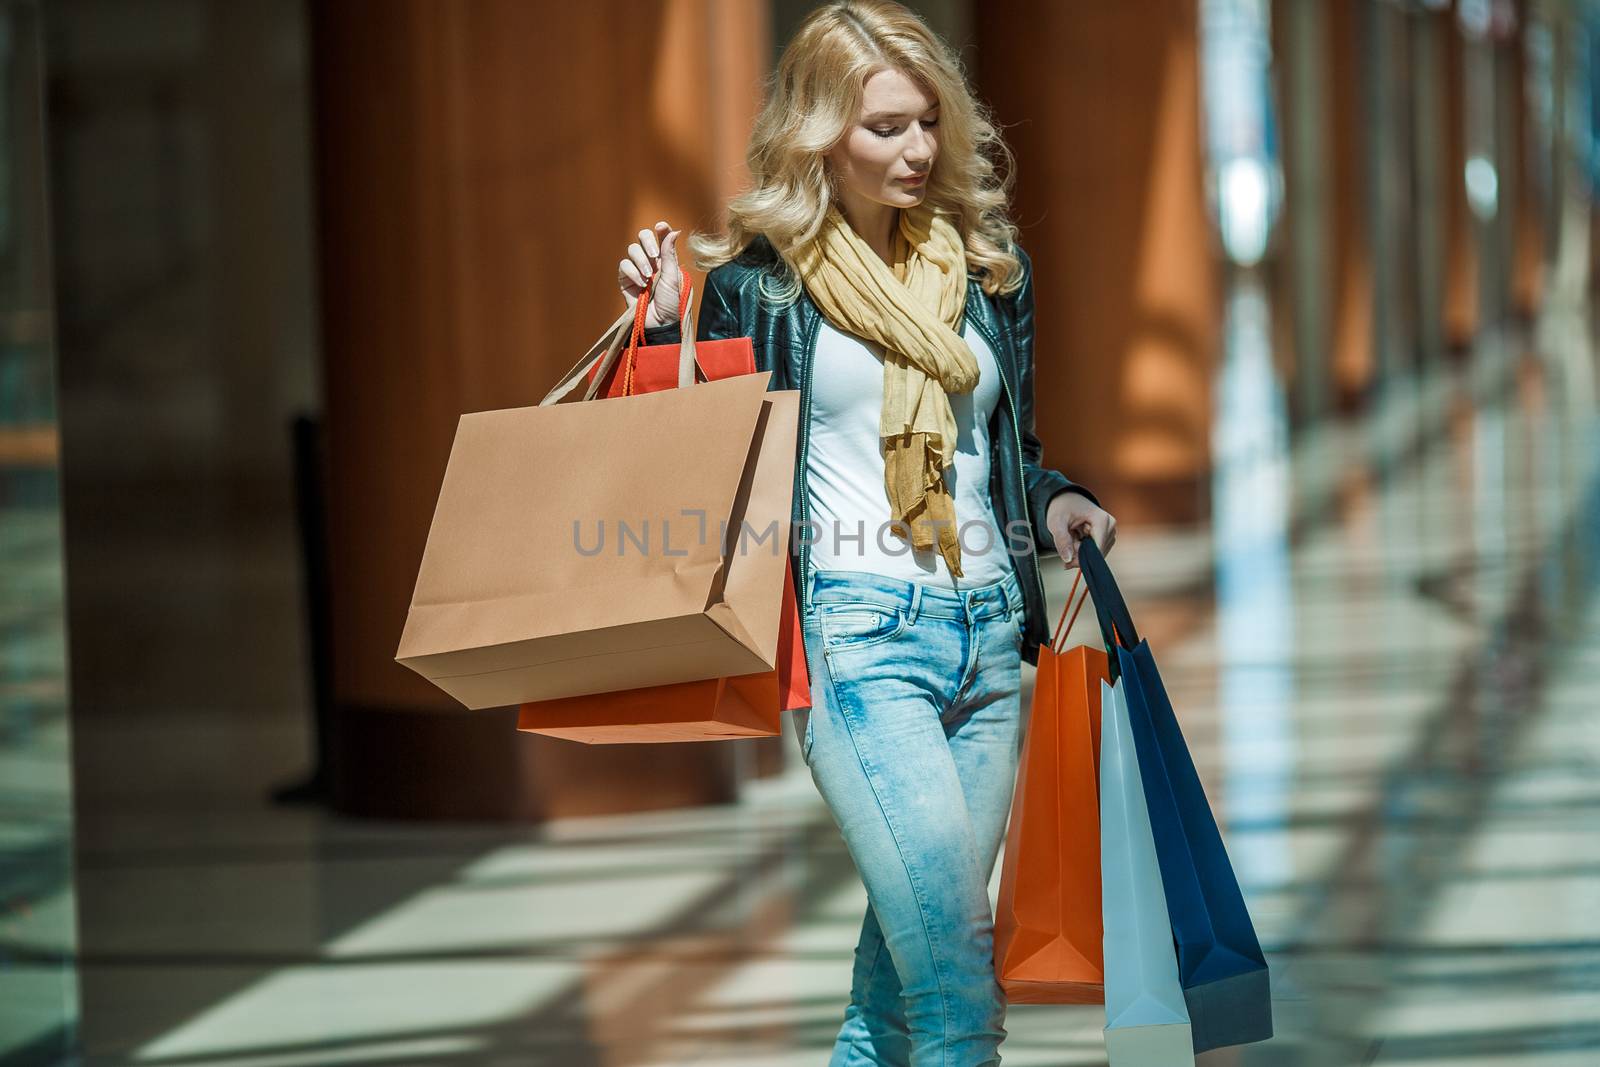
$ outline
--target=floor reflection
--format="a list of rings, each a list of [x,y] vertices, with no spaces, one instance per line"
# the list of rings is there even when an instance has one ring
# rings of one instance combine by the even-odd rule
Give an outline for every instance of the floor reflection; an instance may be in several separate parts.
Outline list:
[[[54,497],[54,470],[44,465],[18,470],[0,462],[0,1063],[57,1063],[70,1053],[77,1016],[77,976],[74,970],[75,934],[72,871],[72,800],[65,674],[60,520]],[[0,425],[0,446],[16,436]]]
[[[1224,827],[1254,826],[1263,832],[1236,837],[1231,855],[1242,884],[1259,887],[1283,885],[1292,879],[1293,865],[1270,831],[1283,828],[1288,818],[1294,769],[1294,726],[1291,712],[1295,685],[1292,651],[1295,621],[1289,554],[1289,459],[1286,397],[1273,369],[1268,298],[1257,275],[1241,272],[1230,293],[1225,321],[1223,366],[1216,385],[1212,526],[1215,549],[1217,693],[1222,745],[1219,820]]]
[[[1207,1065],[1595,1064],[1600,1041],[1600,613],[1600,426],[1594,411],[1590,352],[1508,338],[1389,392],[1368,417],[1288,437],[1266,340],[1267,304],[1246,279],[1230,298],[1228,358],[1220,373],[1214,519],[1206,529],[1128,529],[1111,559],[1137,613],[1184,624],[1151,627],[1153,645],[1218,808],[1273,970],[1280,1036],[1264,1046],[1207,1055]],[[260,808],[256,793],[201,809],[154,800],[128,809],[117,833],[84,843],[84,885],[124,902],[131,921],[98,932],[83,968],[99,991],[87,1032],[96,1064],[269,1065],[331,1064],[798,1065],[821,1063],[842,1011],[863,895],[834,828],[803,772],[755,783],[738,807],[565,822],[538,829],[358,822]],[[1097,1008],[1015,1007],[1005,1061],[1018,1066],[1105,1063]],[[282,738],[284,724],[263,720],[260,734],[213,740],[244,751]],[[128,737],[125,757],[137,765],[162,738]],[[175,711],[166,738],[204,725]],[[1052,569],[1047,580],[1058,604],[1068,576]]]
[[[0,0],[0,1065],[71,1064],[78,1017],[78,985],[73,872],[73,800],[69,728],[54,329],[45,208],[44,65],[39,5],[31,0]]]

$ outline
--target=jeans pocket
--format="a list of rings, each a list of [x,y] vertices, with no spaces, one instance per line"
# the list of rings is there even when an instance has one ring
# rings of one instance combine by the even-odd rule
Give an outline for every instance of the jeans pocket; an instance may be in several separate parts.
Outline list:
[[[874,645],[897,637],[906,625],[905,614],[898,609],[879,605],[843,603],[817,606],[822,644],[825,652]]]

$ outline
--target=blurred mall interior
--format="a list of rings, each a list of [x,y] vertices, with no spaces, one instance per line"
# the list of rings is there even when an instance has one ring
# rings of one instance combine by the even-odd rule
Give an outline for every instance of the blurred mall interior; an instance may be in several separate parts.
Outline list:
[[[0,0],[0,1065],[803,1065],[824,1063],[845,1003],[864,890],[790,738],[708,744],[589,746],[514,732],[511,709],[469,713],[393,659],[458,414],[534,403],[619,310],[615,264],[634,232],[657,219],[708,229],[743,179],[743,143],[777,52],[811,4],[800,0]],[[1017,156],[1015,214],[1038,275],[1037,411],[1045,461],[1094,489],[1121,525],[1112,563],[1164,668],[1272,967],[1277,1037],[1204,1056],[1202,1064],[1593,1067],[1600,1058],[1600,444],[1595,385],[1593,207],[1600,170],[1600,5],[1590,0],[927,0],[911,4],[958,49]],[[1014,1006],[1003,1054],[1018,1065],[1105,1064],[1100,1008]],[[1049,558],[1046,585],[1059,608],[1071,574]]]

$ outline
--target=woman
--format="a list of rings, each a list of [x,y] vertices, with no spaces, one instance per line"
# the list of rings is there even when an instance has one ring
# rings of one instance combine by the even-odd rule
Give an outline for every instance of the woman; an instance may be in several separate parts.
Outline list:
[[[998,1063],[1005,1008],[992,963],[993,918],[986,890],[1004,832],[1019,751],[1021,661],[1035,662],[1049,631],[1038,554],[1055,551],[1072,567],[1075,539],[1090,533],[1105,550],[1115,541],[1115,521],[1090,492],[1043,465],[1033,426],[1033,288],[1030,265],[1007,218],[1008,152],[965,83],[954,54],[914,15],[894,2],[842,0],[813,11],[786,48],[747,150],[753,187],[730,203],[727,233],[692,238],[698,266],[709,271],[699,319],[700,338],[752,336],[759,369],[772,371],[771,388],[800,390],[800,438],[793,513],[798,551],[793,558],[815,706],[797,720],[802,754],[863,878],[870,902],[856,948],[851,999],[830,1063],[974,1066]],[[631,302],[654,280],[647,322],[652,343],[675,341],[679,293],[678,232],[663,221],[640,233],[619,268],[619,286]]]

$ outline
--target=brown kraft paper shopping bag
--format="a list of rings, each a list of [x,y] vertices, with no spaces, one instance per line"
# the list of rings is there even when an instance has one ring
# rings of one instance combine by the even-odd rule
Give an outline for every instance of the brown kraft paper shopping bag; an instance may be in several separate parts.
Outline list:
[[[797,393],[767,390],[767,372],[695,384],[693,317],[684,320],[679,389],[609,399],[593,399],[627,336],[633,313],[623,314],[538,406],[465,414],[459,422],[396,658],[472,709],[769,671],[775,666],[796,449]],[[582,403],[557,404],[599,362]]]

